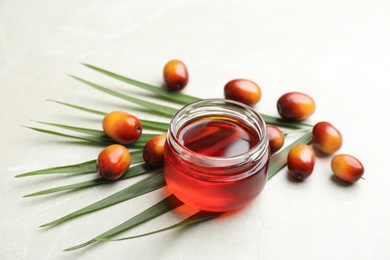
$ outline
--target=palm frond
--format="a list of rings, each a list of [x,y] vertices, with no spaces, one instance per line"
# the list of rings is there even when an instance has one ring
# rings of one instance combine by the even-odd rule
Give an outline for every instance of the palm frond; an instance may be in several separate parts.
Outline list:
[[[151,235],[158,233],[185,226],[192,225],[198,223],[215,218],[219,216],[224,213],[218,212],[214,212],[200,211],[183,220],[173,225],[157,230],[139,235],[114,239],[109,239],[109,237],[97,237],[96,239],[103,241],[111,240],[112,241],[119,241],[132,239],[141,237]]]
[[[178,92],[174,91],[168,91],[160,86],[155,86],[139,81],[120,75],[103,69],[86,63],[81,63],[91,69],[98,72],[121,81],[141,88],[152,92],[173,102],[176,103],[185,105],[197,101],[201,99],[195,97]]]
[[[32,171],[16,175],[15,178],[40,175],[55,174],[78,174],[91,173],[96,172],[96,159],[93,159],[88,161],[76,164],[70,165],[53,167],[49,168]]]
[[[162,171],[155,173],[148,177],[120,191],[110,196],[96,202],[90,205],[73,212],[65,216],[50,222],[42,225],[42,227],[57,225],[64,222],[82,215],[102,209],[133,198],[157,189],[163,187],[165,184],[165,182]]]
[[[154,111],[155,114],[159,114],[171,118],[177,111],[178,110],[167,106],[159,105],[159,104],[146,101],[126,95],[121,93],[104,87],[91,82],[72,75],[68,75],[75,79],[97,90],[101,91],[105,93],[122,99],[133,103]]]
[[[96,237],[86,242],[69,248],[63,251],[72,251],[89,245],[102,240],[102,239],[106,239],[125,231],[138,225],[146,222],[172,210],[184,204],[173,195],[171,195],[156,204],[150,207],[146,210],[139,214],[133,217],[112,229],[103,233]]]
[[[23,197],[31,197],[50,194],[65,191],[79,190],[103,184],[110,184],[113,182],[102,178],[97,178],[95,179],[83,182],[67,185],[62,186],[44,190],[26,195]],[[126,173],[122,176],[120,180],[122,180],[138,176],[144,174],[148,173],[153,169],[149,166],[148,166],[144,163],[129,168]]]
[[[99,115],[103,116],[107,114],[107,113],[100,111],[88,108],[83,107],[81,106],[75,105],[68,103],[54,100],[50,99],[47,101],[49,101],[63,105],[80,110],[86,112],[93,114]]]

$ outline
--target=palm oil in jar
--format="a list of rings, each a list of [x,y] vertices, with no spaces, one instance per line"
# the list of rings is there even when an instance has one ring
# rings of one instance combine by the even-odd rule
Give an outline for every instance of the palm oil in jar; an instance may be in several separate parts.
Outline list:
[[[267,180],[267,173],[270,154],[267,131],[265,123],[261,116],[250,107],[241,103],[224,99],[206,99],[188,105],[179,110],[172,120],[170,125],[164,150],[164,174],[168,187],[175,196],[190,206],[201,210],[218,212],[222,212],[237,209],[246,205],[256,197],[263,189]]]

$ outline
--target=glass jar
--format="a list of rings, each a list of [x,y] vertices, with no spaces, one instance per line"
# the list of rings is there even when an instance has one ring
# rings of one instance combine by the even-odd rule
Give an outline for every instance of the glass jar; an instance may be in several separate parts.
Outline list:
[[[190,206],[201,210],[219,212],[223,212],[240,208],[246,205],[256,197],[263,189],[267,180],[267,173],[270,155],[269,143],[266,125],[261,116],[251,108],[241,103],[224,99],[206,99],[189,104],[178,111],[171,121],[164,150],[164,174],[167,185],[171,192],[182,201]]]

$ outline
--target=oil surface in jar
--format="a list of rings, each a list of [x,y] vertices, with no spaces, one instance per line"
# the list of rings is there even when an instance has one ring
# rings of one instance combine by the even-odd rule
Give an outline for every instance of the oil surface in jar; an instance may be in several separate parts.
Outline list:
[[[248,151],[259,141],[257,136],[248,128],[244,122],[236,119],[225,117],[214,117],[212,118],[208,117],[207,118],[203,118],[188,123],[181,128],[177,136],[178,139],[181,144],[192,151],[206,156],[221,157],[230,157],[242,154]]]

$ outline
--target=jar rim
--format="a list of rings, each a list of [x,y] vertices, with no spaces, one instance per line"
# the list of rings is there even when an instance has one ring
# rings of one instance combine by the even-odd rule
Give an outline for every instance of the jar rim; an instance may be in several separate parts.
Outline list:
[[[168,132],[168,136],[173,139],[173,142],[176,148],[191,154],[191,157],[200,160],[207,160],[217,162],[231,162],[234,164],[246,158],[254,157],[261,157],[266,153],[268,146],[268,135],[265,122],[261,115],[251,107],[240,102],[221,98],[209,98],[196,101],[185,106],[176,112],[171,121]],[[179,141],[176,134],[181,129],[181,125],[176,125],[179,117],[192,109],[208,106],[221,106],[221,105],[234,107],[232,108],[239,109],[234,111],[242,111],[246,113],[237,113],[244,116],[240,118],[252,128],[255,130],[259,137],[258,142],[252,147],[245,152],[236,155],[223,157],[210,156],[197,153],[186,147]],[[246,119],[254,121],[249,123]]]

